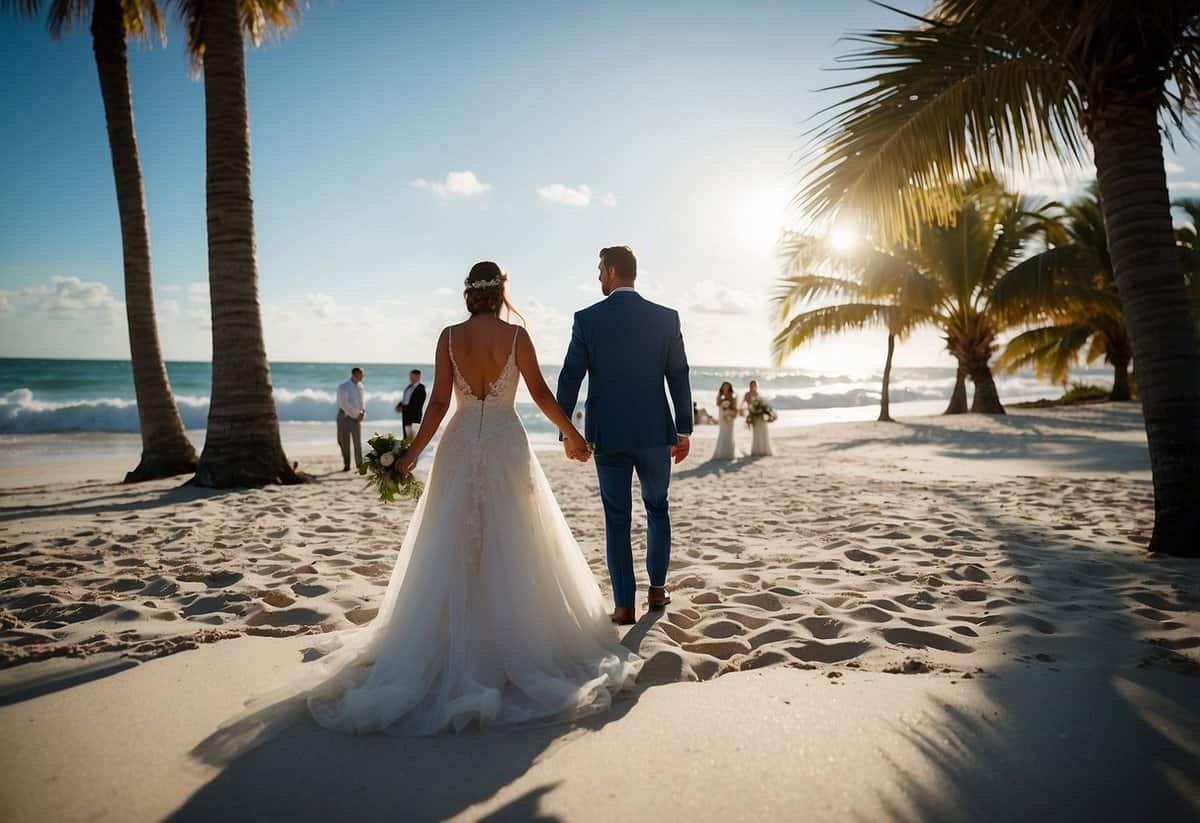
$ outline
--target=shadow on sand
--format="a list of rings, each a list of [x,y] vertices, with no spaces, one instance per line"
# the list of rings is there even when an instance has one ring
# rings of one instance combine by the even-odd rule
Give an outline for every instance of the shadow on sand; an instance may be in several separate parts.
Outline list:
[[[895,764],[896,778],[909,802],[908,808],[887,807],[891,821],[992,820],[1184,821],[1200,819],[1200,685],[1194,662],[1145,642],[1121,593],[1129,588],[1127,575],[1188,581],[1187,560],[1096,550],[1003,517],[1001,529],[1016,537],[999,548],[1028,582],[1018,617],[1037,616],[1039,603],[1060,604],[1058,624],[1047,633],[1015,633],[1005,662],[970,681],[992,703],[992,710],[977,714],[947,705],[931,705],[923,723],[896,727],[922,755],[915,769]],[[999,523],[1002,517],[969,495],[951,494],[953,501]],[[1077,582],[1083,578],[1096,582],[1085,592]]]
[[[1144,441],[1134,436],[1144,431],[1140,416],[1129,415],[1121,424],[1108,427],[1115,433],[1129,432],[1130,440],[1099,439],[1083,429],[1094,425],[1089,421],[1076,422],[1035,413],[995,416],[991,421],[1002,430],[993,432],[978,429],[962,430],[941,424],[898,422],[887,427],[880,436],[854,438],[827,444],[826,449],[839,451],[876,445],[893,448],[900,454],[904,446],[934,446],[943,456],[967,460],[1034,460],[1058,470],[1101,473],[1149,470],[1149,455]]]
[[[633,708],[644,688],[618,696],[609,710],[572,723],[536,725],[504,731],[474,731],[430,737],[348,736],[322,729],[304,712],[257,747],[244,752],[225,764],[221,772],[168,818],[172,821],[247,820],[386,820],[425,821],[445,820],[489,799],[522,776],[539,759],[576,736],[618,720]],[[553,783],[526,792],[483,819],[490,820],[554,821],[538,812],[541,798],[557,788]],[[622,644],[635,652],[661,613],[650,612],[623,637]],[[209,760],[212,736],[192,752],[197,759]]]

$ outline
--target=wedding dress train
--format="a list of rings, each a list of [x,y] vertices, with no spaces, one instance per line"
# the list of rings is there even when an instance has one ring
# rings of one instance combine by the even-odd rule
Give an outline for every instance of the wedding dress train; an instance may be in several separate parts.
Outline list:
[[[621,645],[600,591],[558,505],[513,405],[519,378],[513,349],[501,374],[483,397],[475,397],[453,361],[456,410],[442,434],[425,491],[411,520],[378,615],[367,628],[342,634],[341,647],[321,663],[327,678],[307,691],[308,708],[316,721],[327,728],[353,733],[382,732],[421,736],[472,725],[499,726],[543,718],[568,718],[609,707],[613,694],[633,685],[643,661]]]

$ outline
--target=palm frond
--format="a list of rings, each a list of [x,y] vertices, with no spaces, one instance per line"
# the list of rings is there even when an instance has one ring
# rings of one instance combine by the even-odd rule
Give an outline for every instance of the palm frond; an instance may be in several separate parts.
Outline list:
[[[815,218],[851,211],[884,235],[909,240],[921,222],[951,222],[958,205],[961,184],[979,168],[998,169],[1007,164],[1021,166],[1032,157],[1052,154],[1080,161],[1083,143],[1077,120],[1082,109],[1078,94],[1052,56],[1031,51],[1004,38],[925,18],[919,28],[868,30],[851,39],[867,46],[840,61],[851,70],[872,72],[864,78],[830,88],[855,90],[848,99],[825,112],[829,118],[811,134],[814,144],[795,204]]]
[[[1033,368],[1041,379],[1048,377],[1056,382],[1066,382],[1071,367],[1078,359],[1081,351],[1096,331],[1086,325],[1067,324],[1035,328],[1018,335],[1008,342],[996,361],[998,367],[1011,372],[1023,368]]]
[[[298,25],[302,16],[301,7],[308,4],[302,0],[239,0],[239,15],[244,35],[256,46],[269,34],[288,31]],[[174,0],[177,16],[185,28],[187,51],[196,66],[202,64],[205,50],[204,37],[204,22],[205,0]]]
[[[11,13],[19,17],[31,17],[36,16],[40,9],[41,4],[41,0],[0,0],[0,10],[7,13]]]
[[[895,306],[870,303],[848,303],[814,309],[797,314],[773,338],[772,351],[775,362],[780,365],[787,357],[805,343],[817,337],[880,324],[890,328],[894,323],[898,310]]]

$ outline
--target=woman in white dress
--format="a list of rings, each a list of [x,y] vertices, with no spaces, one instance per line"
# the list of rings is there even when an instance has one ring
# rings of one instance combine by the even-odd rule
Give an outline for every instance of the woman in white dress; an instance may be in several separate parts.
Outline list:
[[[751,428],[752,436],[750,457],[774,456],[774,453],[770,438],[767,421],[761,417],[747,418]],[[752,402],[759,398],[757,381],[750,381],[749,389],[744,398],[744,406],[748,414]]]
[[[621,645],[600,591],[558,505],[513,405],[521,376],[535,402],[565,438],[572,453],[586,459],[587,445],[542,378],[533,344],[525,329],[500,320],[501,308],[512,310],[505,295],[506,276],[497,264],[485,261],[472,267],[463,291],[471,318],[442,332],[437,345],[435,381],[425,420],[411,449],[401,459],[401,469],[410,471],[445,417],[452,392],[457,406],[441,437],[424,494],[413,513],[378,615],[368,627],[343,633],[341,647],[322,661],[322,683],[303,689],[311,715],[323,726],[343,732],[426,735],[473,726],[502,726],[538,719],[566,719],[609,707],[613,694],[633,685],[643,661]]]
[[[739,415],[735,392],[731,383],[723,382],[719,389],[716,401],[716,406],[719,424],[718,436],[715,449],[711,459],[715,461],[736,459],[736,449],[734,431],[734,423]]]

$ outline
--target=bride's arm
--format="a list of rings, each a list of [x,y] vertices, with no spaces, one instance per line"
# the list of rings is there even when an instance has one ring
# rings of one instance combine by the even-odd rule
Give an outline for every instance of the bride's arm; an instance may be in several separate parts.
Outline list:
[[[449,407],[453,382],[453,368],[449,353],[448,330],[444,329],[438,340],[435,357],[435,376],[433,389],[421,423],[417,436],[402,460],[400,469],[402,473],[409,473],[416,464],[419,457],[438,430]]]
[[[562,432],[572,450],[586,450],[586,442],[560,405],[543,377],[533,343],[525,328],[518,330],[516,355],[517,365],[534,402],[555,427]]]

